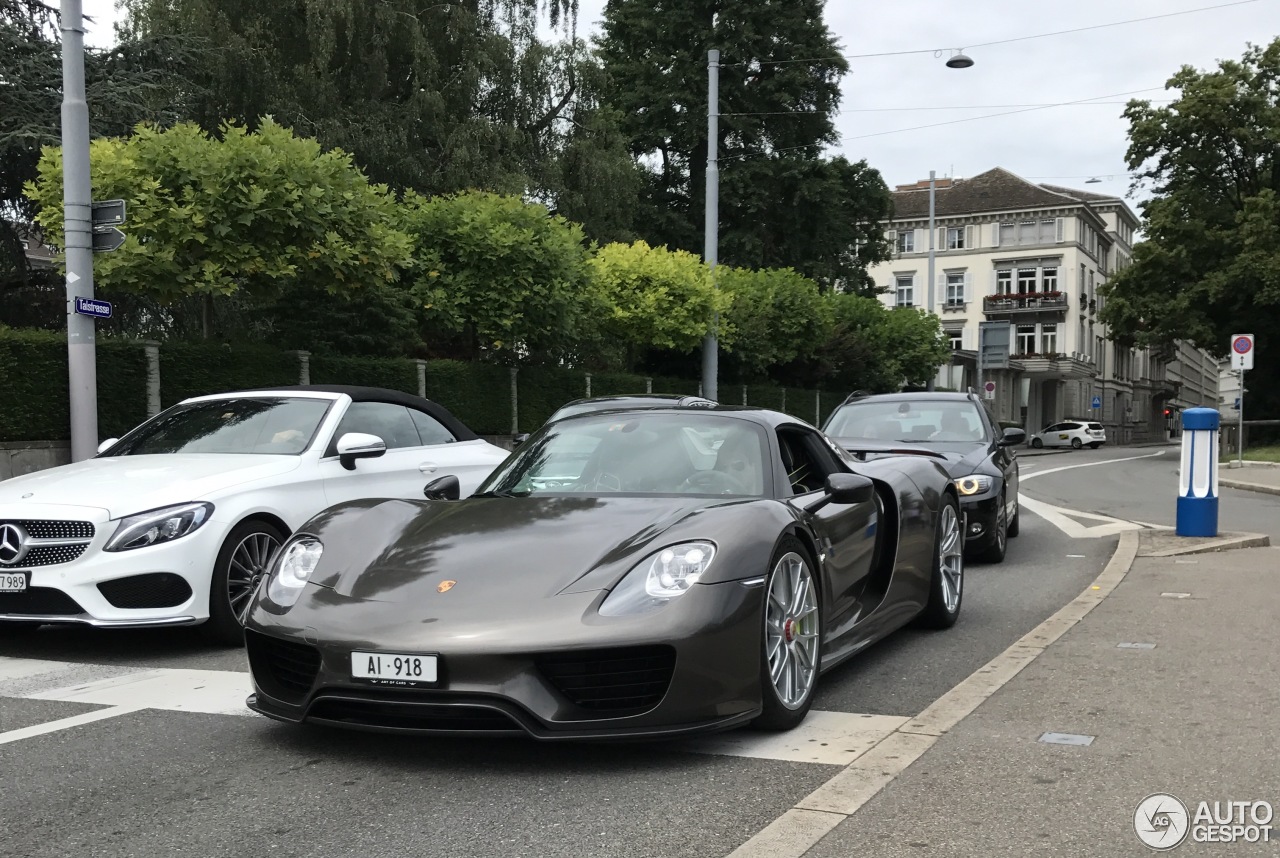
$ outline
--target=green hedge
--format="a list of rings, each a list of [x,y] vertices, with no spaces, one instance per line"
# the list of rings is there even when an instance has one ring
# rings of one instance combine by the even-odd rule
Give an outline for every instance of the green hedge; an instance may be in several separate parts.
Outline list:
[[[69,438],[66,336],[42,331],[0,330],[0,393],[7,405],[0,412],[0,441],[55,441]],[[169,343],[160,347],[161,398],[164,408],[192,395],[299,383],[299,363],[297,354],[268,347],[201,343]],[[503,435],[512,431],[510,371],[507,367],[448,360],[431,360],[425,366],[427,396],[451,410],[464,423],[480,434]],[[146,359],[144,346],[139,342],[99,339],[97,353],[100,437],[120,436],[146,418]],[[309,359],[312,383],[353,384],[383,387],[414,393],[418,390],[417,364],[410,359],[350,357],[313,353]],[[557,407],[586,395],[585,372],[551,367],[522,368],[518,373],[519,429],[526,432],[538,428]],[[628,373],[592,373],[592,396],[644,393],[647,377]],[[808,422],[814,422],[814,390],[786,389],[784,410]],[[783,389],[770,385],[749,385],[746,390],[748,404],[783,410]],[[652,392],[691,395],[698,393],[698,381],[654,376]],[[726,404],[741,404],[743,386],[725,384],[719,393]],[[842,394],[822,393],[822,421],[841,402]]]
[[[160,352],[161,395],[162,407],[166,408],[188,397],[230,391],[298,384],[300,377],[299,359],[295,353],[259,346],[212,343],[170,343],[162,346]]]
[[[0,391],[6,402],[0,413],[0,441],[61,440],[69,437],[70,427],[66,336],[42,331],[2,331],[0,335]],[[99,339],[96,350],[100,437],[120,436],[146,418],[146,357],[142,344],[129,341]]]

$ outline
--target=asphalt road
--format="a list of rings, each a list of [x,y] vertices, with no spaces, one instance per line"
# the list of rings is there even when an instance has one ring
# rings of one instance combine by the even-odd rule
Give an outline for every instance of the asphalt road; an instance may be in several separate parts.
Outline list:
[[[316,856],[724,856],[838,771],[841,752],[917,713],[1082,591],[1104,566],[1117,537],[1075,537],[1035,515],[1026,515],[1004,564],[969,566],[961,621],[949,632],[902,631],[826,677],[808,722],[781,740],[745,731],[682,743],[560,746],[524,741],[410,739],[283,725],[220,706],[237,701],[245,663],[240,651],[208,650],[191,630],[108,632],[46,628],[27,638],[0,639],[0,659],[0,765],[6,787],[0,793],[0,854],[7,856]],[[1072,470],[1026,483],[1053,504],[1100,508],[1090,493],[1063,498],[1073,485],[1090,489],[1092,480]],[[1106,451],[1024,458],[1027,473],[1119,453]],[[114,716],[31,735],[54,720],[109,712]],[[1108,468],[1086,468],[1095,479]]]

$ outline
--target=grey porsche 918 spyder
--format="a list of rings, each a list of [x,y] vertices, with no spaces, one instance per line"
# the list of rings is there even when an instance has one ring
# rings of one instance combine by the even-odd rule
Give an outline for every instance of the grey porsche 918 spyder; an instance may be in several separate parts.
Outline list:
[[[787,415],[766,410],[724,407],[598,411],[558,420],[539,429],[468,498],[459,499],[456,479],[447,476],[427,486],[425,500],[364,500],[332,506],[301,527],[280,550],[247,615],[245,638],[254,686],[248,706],[274,719],[394,732],[482,735],[525,734],[541,739],[656,738],[747,725],[780,731],[800,724],[811,705],[820,674],[913,620],[938,629],[955,624],[963,595],[963,531],[958,498],[949,474],[932,459],[913,456],[857,462],[818,430]]]

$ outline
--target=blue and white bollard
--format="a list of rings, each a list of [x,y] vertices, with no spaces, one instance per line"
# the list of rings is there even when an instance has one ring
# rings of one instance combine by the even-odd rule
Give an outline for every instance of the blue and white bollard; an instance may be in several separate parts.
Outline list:
[[[1181,419],[1183,429],[1181,465],[1176,516],[1176,535],[1181,536],[1217,536],[1219,499],[1218,470],[1220,416],[1218,410],[1207,408],[1191,408],[1182,412]]]

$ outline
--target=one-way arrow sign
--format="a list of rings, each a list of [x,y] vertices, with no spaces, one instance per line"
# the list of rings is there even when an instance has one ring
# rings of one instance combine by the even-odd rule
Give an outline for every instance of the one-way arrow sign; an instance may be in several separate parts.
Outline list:
[[[125,234],[115,227],[108,227],[104,229],[95,229],[92,236],[93,252],[109,252],[119,248],[124,242],[126,238]]]

